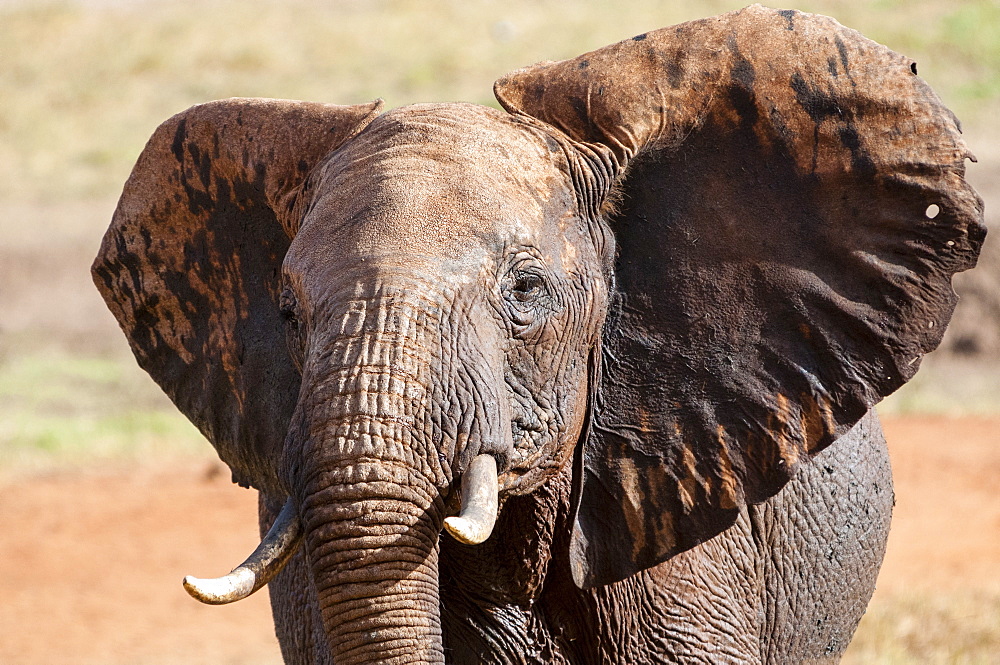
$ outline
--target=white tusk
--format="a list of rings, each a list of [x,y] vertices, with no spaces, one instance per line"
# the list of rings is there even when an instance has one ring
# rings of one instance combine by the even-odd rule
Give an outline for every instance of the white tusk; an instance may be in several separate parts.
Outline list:
[[[302,541],[300,524],[291,498],[285,504],[261,543],[245,561],[227,575],[212,579],[201,579],[187,575],[183,581],[184,588],[194,598],[206,604],[225,604],[244,599],[264,586],[275,577],[295,552]]]
[[[480,544],[489,538],[496,522],[498,509],[498,481],[496,460],[492,455],[482,454],[475,457],[462,477],[462,507],[459,515],[446,518],[444,524],[448,533],[460,542],[471,545]]]

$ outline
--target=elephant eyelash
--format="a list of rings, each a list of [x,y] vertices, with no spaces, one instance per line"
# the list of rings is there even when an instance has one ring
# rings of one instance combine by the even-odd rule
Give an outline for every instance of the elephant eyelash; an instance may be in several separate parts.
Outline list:
[[[304,346],[303,333],[297,313],[297,299],[290,288],[285,288],[279,298],[279,314],[286,325],[285,332],[285,339],[288,351],[293,363],[301,374],[303,362],[303,350]]]
[[[529,302],[536,299],[544,293],[545,289],[545,282],[541,275],[533,272],[521,272],[516,275],[510,290],[511,296],[517,301],[523,303]]]
[[[541,271],[533,267],[528,269],[516,269],[510,272],[505,282],[503,289],[503,297],[511,306],[514,311],[525,314],[550,298],[550,291],[548,283]],[[515,315],[515,319],[520,318]]]
[[[545,319],[545,315],[554,310],[555,302],[549,282],[540,266],[533,263],[526,266],[522,264],[509,272],[503,283],[502,296],[507,305],[506,313],[515,337],[523,339],[533,338],[540,329],[539,324]]]

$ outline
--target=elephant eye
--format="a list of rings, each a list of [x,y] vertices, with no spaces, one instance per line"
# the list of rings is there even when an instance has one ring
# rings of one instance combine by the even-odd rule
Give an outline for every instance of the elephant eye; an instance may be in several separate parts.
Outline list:
[[[501,282],[501,292],[505,305],[506,315],[510,323],[513,336],[526,339],[533,336],[542,328],[539,324],[558,308],[558,300],[555,296],[547,269],[535,252],[521,251],[512,256],[511,264]]]
[[[286,288],[281,294],[279,300],[279,310],[281,315],[284,320],[294,327],[298,327],[297,306],[297,302],[294,294],[291,290]]]
[[[544,286],[544,282],[541,276],[535,273],[529,272],[521,272],[516,275],[510,291],[511,297],[515,300],[522,303],[529,302],[536,299],[543,294]]]
[[[515,336],[521,337],[528,334],[535,329],[542,316],[552,310],[554,304],[547,281],[538,265],[525,268],[515,269],[509,273],[503,291],[503,296],[507,303],[507,311]]]

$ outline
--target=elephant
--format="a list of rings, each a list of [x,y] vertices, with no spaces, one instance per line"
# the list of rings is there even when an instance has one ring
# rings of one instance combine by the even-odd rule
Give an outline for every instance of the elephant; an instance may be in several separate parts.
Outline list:
[[[824,16],[755,7],[652,31],[568,60],[536,64],[499,78],[493,89],[502,109],[463,103],[421,104],[384,111],[381,101],[347,106],[266,99],[228,99],[191,107],[156,128],[133,168],[93,267],[94,281],[122,328],[139,363],[213,445],[239,485],[258,490],[262,545],[228,576],[183,580],[191,595],[210,603],[231,603],[268,584],[276,631],[286,663],[814,663],[839,661],[871,596],[885,546],[894,499],[887,450],[873,406],[914,375],[922,357],[938,345],[957,300],[950,278],[974,266],[985,235],[982,201],[964,178],[968,151],[955,118],[905,58]]]

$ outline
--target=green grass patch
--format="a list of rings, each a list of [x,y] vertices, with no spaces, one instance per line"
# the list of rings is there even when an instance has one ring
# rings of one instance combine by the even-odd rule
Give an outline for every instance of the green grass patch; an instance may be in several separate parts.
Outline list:
[[[145,373],[141,371],[130,357],[120,357],[77,354],[67,351],[44,347],[24,350],[0,363],[0,409],[7,411],[25,411],[41,414],[70,417],[87,414],[108,415],[118,413],[125,403],[138,410],[164,410],[171,404]]]
[[[125,411],[119,415],[97,416],[67,416],[21,413],[6,417],[0,425],[0,472],[7,472],[98,465],[110,462],[140,462],[187,456],[209,457],[214,454],[205,439],[179,412]]]
[[[131,359],[75,355],[50,351],[24,354],[0,364],[0,473],[82,466],[111,462],[148,460],[191,455],[206,456],[214,455],[210,446],[200,434],[176,409]]]

